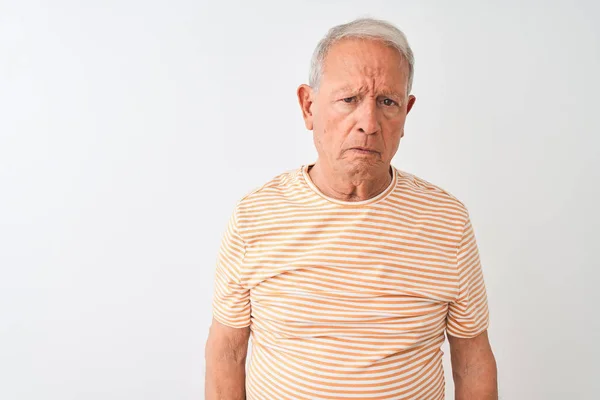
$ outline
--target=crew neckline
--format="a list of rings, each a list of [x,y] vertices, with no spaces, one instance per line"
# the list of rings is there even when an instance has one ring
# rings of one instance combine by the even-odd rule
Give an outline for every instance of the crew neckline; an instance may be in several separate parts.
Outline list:
[[[301,171],[305,182],[313,192],[328,201],[339,205],[350,206],[357,206],[374,204],[384,200],[393,192],[397,184],[398,178],[398,174],[396,169],[393,165],[389,165],[392,171],[392,178],[390,183],[387,188],[377,195],[371,198],[359,201],[349,201],[337,199],[324,194],[313,182],[308,172],[309,167],[315,166],[315,162],[310,164],[306,164],[302,166]]]

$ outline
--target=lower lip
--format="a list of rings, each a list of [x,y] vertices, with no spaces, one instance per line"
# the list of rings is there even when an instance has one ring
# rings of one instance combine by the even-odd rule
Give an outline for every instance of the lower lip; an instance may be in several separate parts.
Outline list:
[[[351,149],[354,151],[360,154],[371,155],[376,154],[376,152],[368,150],[356,149]]]

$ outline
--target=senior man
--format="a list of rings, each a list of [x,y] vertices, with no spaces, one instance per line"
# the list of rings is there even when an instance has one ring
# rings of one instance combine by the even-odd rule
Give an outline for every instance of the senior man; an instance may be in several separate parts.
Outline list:
[[[300,85],[297,94],[307,130],[312,130],[318,157],[315,162],[281,174],[239,200],[232,214],[218,254],[213,303],[213,320],[206,347],[206,399],[443,399],[445,388],[441,347],[448,333],[456,399],[497,399],[496,365],[487,334],[489,319],[486,291],[474,233],[466,206],[445,190],[390,164],[403,136],[406,116],[415,104],[415,97],[410,94],[415,60],[404,34],[390,23],[373,19],[361,19],[332,28],[318,45],[313,55],[309,85]],[[253,350],[247,373],[245,367],[250,334]]]

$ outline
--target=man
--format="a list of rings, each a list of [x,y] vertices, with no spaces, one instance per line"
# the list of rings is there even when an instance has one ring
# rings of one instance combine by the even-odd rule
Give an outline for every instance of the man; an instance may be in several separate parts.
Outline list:
[[[213,304],[214,316],[206,348],[206,399],[444,399],[444,385],[441,347],[448,333],[457,400],[478,399],[497,399],[496,364],[487,336],[489,320],[486,293],[475,237],[467,209],[459,200],[435,185],[390,165],[404,134],[404,120],[416,101],[411,92],[414,57],[403,33],[384,21],[363,19],[332,28],[314,52],[309,84],[299,86],[298,97],[307,129],[312,130],[318,157],[316,162],[279,175],[239,201],[231,217],[219,251]],[[253,337],[251,362],[246,376],[245,363],[250,333]]]

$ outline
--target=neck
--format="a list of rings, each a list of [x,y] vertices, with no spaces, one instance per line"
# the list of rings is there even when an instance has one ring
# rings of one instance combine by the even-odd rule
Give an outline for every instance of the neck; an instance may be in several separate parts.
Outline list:
[[[337,170],[334,168],[327,168],[327,166],[317,160],[313,167],[309,167],[308,173],[314,185],[324,194],[335,199],[345,201],[361,201],[370,199],[380,194],[390,185],[393,175],[390,165],[376,170],[364,169],[366,170]]]

